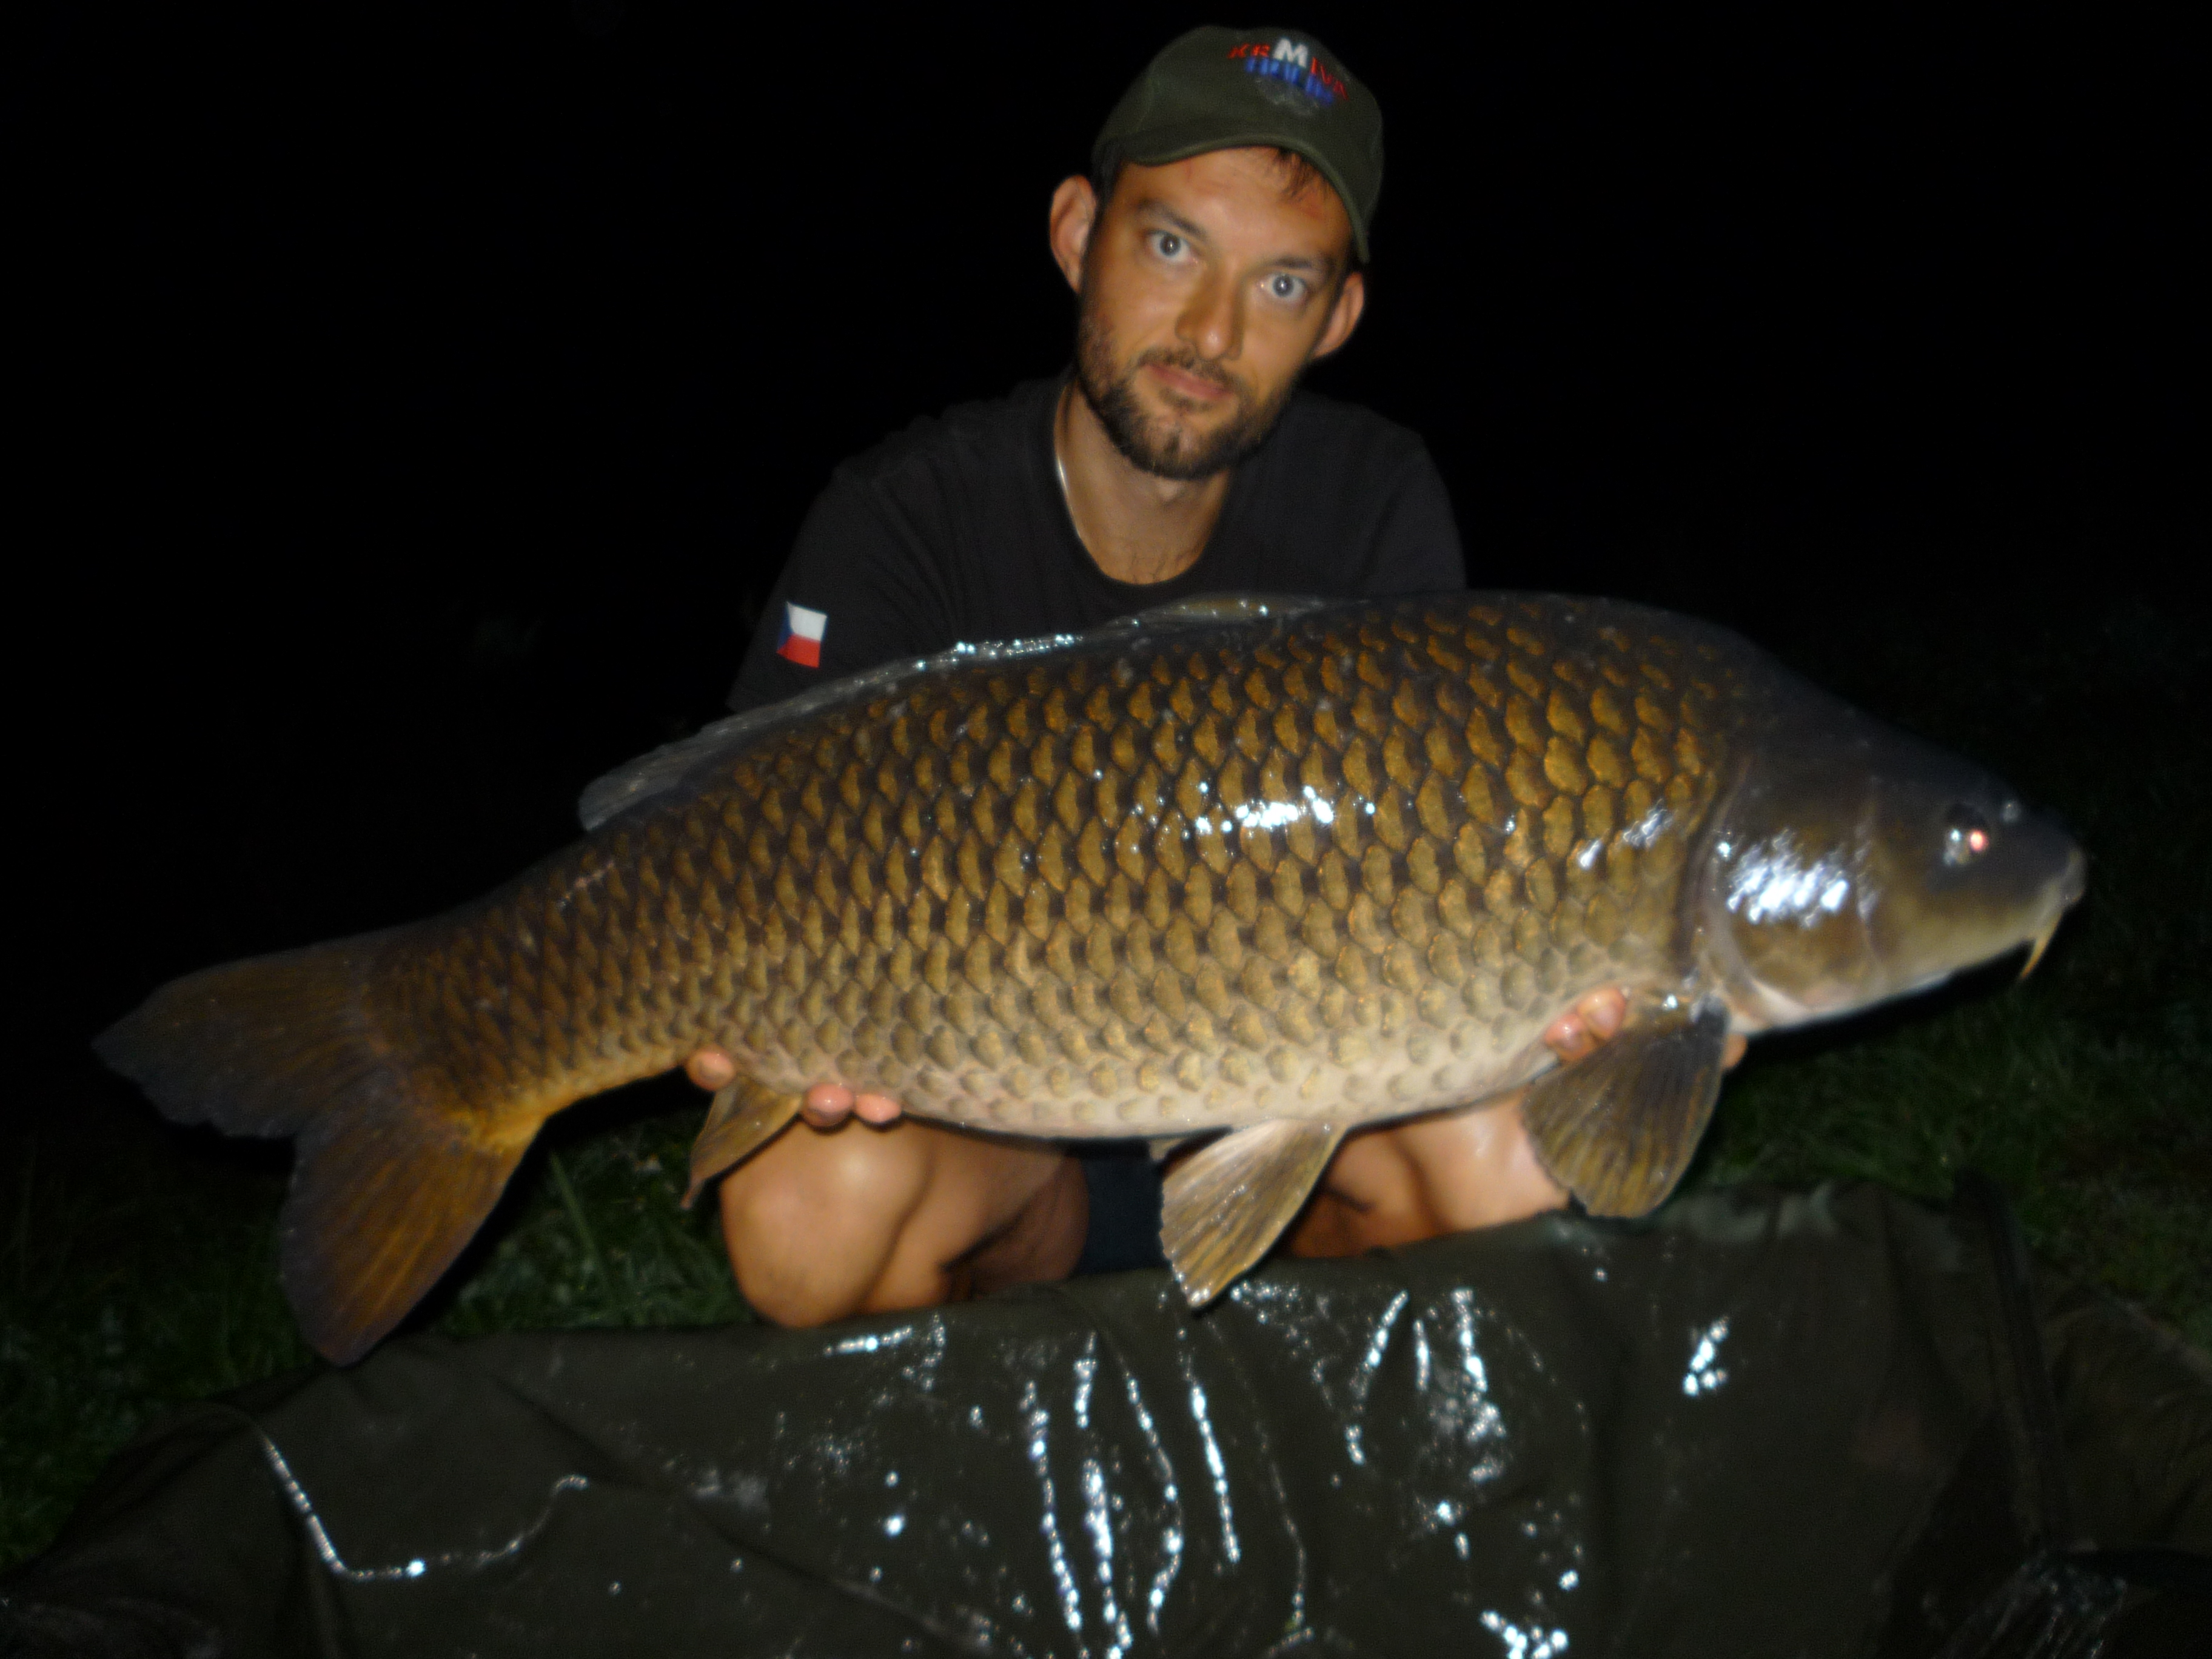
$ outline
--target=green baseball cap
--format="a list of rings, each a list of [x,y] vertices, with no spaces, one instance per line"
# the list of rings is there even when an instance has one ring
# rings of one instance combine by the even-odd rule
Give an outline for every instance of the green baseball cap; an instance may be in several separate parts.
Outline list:
[[[1268,145],[1294,151],[1311,161],[1334,188],[1347,210],[1358,258],[1369,259],[1369,229],[1380,195],[1383,166],[1382,115],[1374,95],[1310,33],[1272,27],[1233,28],[1206,25],[1182,35],[1162,51],[1119,100],[1093,143],[1093,168],[1103,173],[1117,161],[1157,166],[1218,149]]]

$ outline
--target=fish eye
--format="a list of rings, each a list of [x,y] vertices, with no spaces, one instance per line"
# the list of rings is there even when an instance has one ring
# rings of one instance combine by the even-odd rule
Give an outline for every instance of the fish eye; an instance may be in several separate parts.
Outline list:
[[[1987,820],[1974,808],[1960,803],[1949,808],[1944,817],[1945,842],[1944,856],[1946,863],[1956,868],[1972,864],[1986,852],[1993,839]]]

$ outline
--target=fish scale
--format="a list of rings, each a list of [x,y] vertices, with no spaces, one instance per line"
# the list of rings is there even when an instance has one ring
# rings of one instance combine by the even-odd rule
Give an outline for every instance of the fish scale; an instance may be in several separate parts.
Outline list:
[[[1188,1295],[1200,1304],[1264,1252],[1353,1125],[1478,1101],[1531,1080],[1522,1114],[1544,1167],[1601,1213],[1641,1214],[1678,1180],[1717,1093],[1726,1033],[1832,1016],[2049,933],[2081,888],[2081,853],[1981,773],[1878,727],[1719,629],[1614,602],[1481,593],[1348,605],[1205,602],[1065,641],[949,653],[720,724],[592,787],[588,837],[471,906],[382,933],[205,970],[166,986],[100,1042],[175,1117],[300,1140],[284,1223],[284,1281],[312,1340],[335,1358],[360,1353],[411,1307],[473,1233],[544,1118],[577,1099],[726,1048],[742,1077],[717,1097],[693,1156],[693,1189],[777,1133],[815,1083],[892,1095],[912,1112],[982,1129],[1043,1137],[1226,1135],[1170,1172],[1163,1243]],[[1556,1071],[1540,1034],[1584,993],[1611,985],[1631,994],[1630,1026],[1586,1061]]]
[[[1719,649],[1609,627],[1565,629],[1540,606],[1406,605],[1291,623],[1253,645],[1171,635],[1103,664],[1084,656],[978,665],[774,735],[693,788],[495,894],[391,984],[392,1025],[433,1031],[443,1061],[526,1117],[548,1096],[597,1090],[720,1042],[763,1085],[792,1091],[823,1080],[894,1095],[918,1112],[978,1127],[1054,1135],[1146,1134],[1294,1116],[1362,1119],[1456,1103],[1504,1085],[1559,1007],[1589,988],[1662,972],[1673,880],[1718,784],[1731,669]]]

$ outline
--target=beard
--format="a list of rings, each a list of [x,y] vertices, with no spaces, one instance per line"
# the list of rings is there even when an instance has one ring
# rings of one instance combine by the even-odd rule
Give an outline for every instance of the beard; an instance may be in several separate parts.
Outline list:
[[[1273,396],[1262,401],[1218,366],[1201,361],[1188,347],[1155,347],[1121,367],[1111,331],[1094,313],[1086,295],[1079,308],[1076,360],[1077,386],[1119,453],[1139,471],[1165,479],[1194,483],[1233,467],[1256,450],[1268,436],[1297,382],[1291,375]],[[1146,366],[1167,366],[1224,388],[1235,401],[1231,416],[1209,435],[1196,437],[1180,425],[1150,416],[1139,403],[1135,388],[1137,376]]]

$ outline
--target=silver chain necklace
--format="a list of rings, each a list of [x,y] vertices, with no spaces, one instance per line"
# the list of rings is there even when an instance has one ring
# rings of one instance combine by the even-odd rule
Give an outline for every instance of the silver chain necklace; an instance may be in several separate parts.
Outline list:
[[[1060,448],[1058,429],[1059,417],[1056,411],[1052,434],[1052,444],[1056,477],[1071,526],[1079,544],[1089,550],[1079,526],[1076,522],[1068,479]]]

